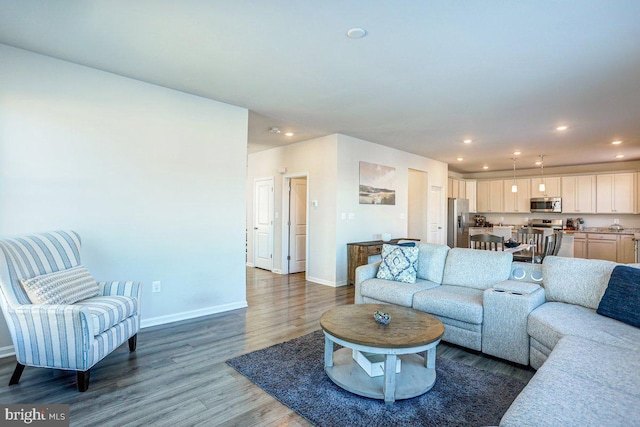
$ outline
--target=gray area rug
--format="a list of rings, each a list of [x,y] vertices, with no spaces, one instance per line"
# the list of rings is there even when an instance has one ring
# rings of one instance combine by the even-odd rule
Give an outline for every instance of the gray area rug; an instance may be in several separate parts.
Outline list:
[[[227,363],[285,405],[316,426],[366,426],[370,427],[383,426],[471,426],[475,427],[497,425],[511,403],[527,383],[511,377],[488,372],[453,361],[438,358],[436,363],[437,377],[435,386],[424,395],[411,399],[397,401],[392,405],[385,405],[383,401],[357,396],[338,387],[324,374],[323,361],[324,335],[320,330],[305,336],[231,359]]]

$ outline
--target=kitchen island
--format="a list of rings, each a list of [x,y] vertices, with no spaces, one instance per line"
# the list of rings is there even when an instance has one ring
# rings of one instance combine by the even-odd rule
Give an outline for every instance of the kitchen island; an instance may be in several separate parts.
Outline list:
[[[565,236],[573,236],[574,240],[574,257],[593,259],[601,259],[623,263],[632,263],[636,262],[636,239],[640,239],[640,229],[632,228],[617,230],[611,229],[607,227],[586,227],[581,230],[564,230]]]

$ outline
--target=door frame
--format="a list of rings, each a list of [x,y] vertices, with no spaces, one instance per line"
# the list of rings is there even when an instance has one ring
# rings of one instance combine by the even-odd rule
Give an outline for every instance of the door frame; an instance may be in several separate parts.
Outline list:
[[[281,270],[282,274],[289,274],[289,263],[287,258],[288,254],[289,234],[289,228],[287,223],[289,220],[289,191],[288,189],[292,178],[306,178],[307,183],[306,188],[306,201],[307,205],[306,214],[306,224],[305,231],[307,238],[306,237],[305,258],[305,272],[308,272],[310,259],[309,258],[309,250],[310,246],[309,229],[310,212],[309,205],[309,189],[310,185],[308,172],[302,172],[298,173],[283,174],[282,187],[282,236],[281,240],[282,248],[281,252],[282,256],[281,263],[282,268]]]
[[[252,244],[253,258],[252,256],[253,267],[256,267],[257,246],[256,229],[256,224],[255,220],[256,216],[257,197],[256,188],[257,181],[262,181],[271,180],[271,188],[269,204],[269,220],[270,224],[269,229],[269,244],[271,264],[270,271],[274,271],[274,261],[273,257],[274,249],[274,228],[275,198],[274,192],[275,188],[275,177],[271,176],[254,178],[253,183],[253,205],[251,222],[252,232]]]

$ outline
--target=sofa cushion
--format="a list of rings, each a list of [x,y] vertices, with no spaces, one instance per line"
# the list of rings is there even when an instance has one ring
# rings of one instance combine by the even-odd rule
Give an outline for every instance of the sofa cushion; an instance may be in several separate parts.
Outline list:
[[[415,247],[404,247],[395,245],[383,244],[381,255],[382,257],[381,263],[377,273],[377,278],[402,282],[407,283],[415,283],[416,279],[418,254],[419,250]]]
[[[137,299],[132,297],[122,296],[100,296],[80,301],[75,304],[86,307],[89,311],[93,320],[92,331],[93,335],[96,336],[137,313]]]
[[[530,336],[548,348],[553,349],[559,340],[565,336],[576,336],[590,339],[608,345],[612,345],[632,349],[640,350],[640,329],[615,320],[597,314],[595,310],[577,305],[555,302],[547,302],[538,307],[529,314],[527,331]]]
[[[579,305],[593,309],[597,308],[607,286],[612,271],[617,264],[611,261],[589,259],[546,256],[543,262],[544,285],[546,293],[547,301],[561,302]]]
[[[640,419],[640,387],[640,360],[634,351],[598,343],[582,338],[567,336],[560,341],[545,363],[514,401],[501,420],[500,426],[527,426],[534,425],[538,427],[554,426],[625,426],[636,425]]]
[[[597,313],[623,322],[633,326],[640,327],[640,269],[620,265],[615,267],[612,273],[607,287],[597,309]]]
[[[362,296],[375,299],[376,300],[408,307],[412,307],[414,293],[427,289],[433,288],[440,285],[430,281],[420,279],[416,279],[416,282],[412,284],[408,283],[403,283],[374,278],[364,281],[360,286]]]
[[[46,274],[28,279],[20,279],[20,283],[23,287],[32,303],[37,304],[72,304],[78,301],[96,296],[99,292],[99,288],[96,281],[84,266],[78,264],[78,266],[56,272]]]
[[[443,245],[431,243],[426,243],[419,246],[419,251],[417,269],[417,278],[428,280],[440,284],[442,283],[444,268],[447,256],[450,249],[447,245]]]
[[[446,317],[468,323],[480,325],[483,320],[483,291],[478,289],[468,287],[445,285],[418,292],[413,296],[413,308],[433,315]]]
[[[510,277],[511,267],[513,257],[511,253],[496,251],[481,250],[461,248],[455,248],[450,250],[447,254],[442,283],[448,285],[462,286],[485,290],[502,281],[506,280]]]

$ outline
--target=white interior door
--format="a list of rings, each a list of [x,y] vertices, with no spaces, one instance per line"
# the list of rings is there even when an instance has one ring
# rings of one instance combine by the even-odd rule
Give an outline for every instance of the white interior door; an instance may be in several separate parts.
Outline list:
[[[254,266],[260,268],[271,270],[273,269],[273,217],[274,207],[273,178],[266,178],[262,179],[256,179],[254,183]]]
[[[290,181],[290,198],[289,205],[290,209],[289,224],[289,273],[294,273],[306,271],[307,226],[307,178],[292,178]]]
[[[428,241],[428,197],[427,172],[411,169],[409,169],[409,181],[408,218],[408,233],[406,237],[419,239],[423,242]]]
[[[430,190],[429,217],[429,242],[431,243],[446,244],[444,237],[445,235],[444,222],[444,215],[443,211],[444,205],[443,192],[443,188],[438,186],[431,186]]]

